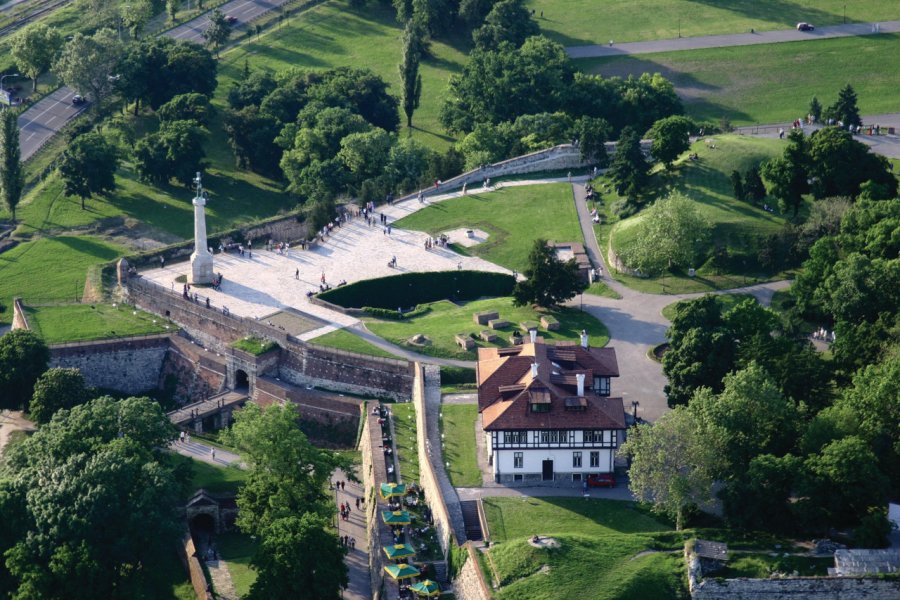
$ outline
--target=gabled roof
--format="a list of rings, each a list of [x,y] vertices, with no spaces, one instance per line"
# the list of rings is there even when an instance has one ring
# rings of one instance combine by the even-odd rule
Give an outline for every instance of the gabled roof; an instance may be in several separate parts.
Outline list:
[[[571,398],[554,398],[551,402],[551,409],[547,412],[532,412],[527,397],[523,394],[513,400],[496,402],[482,412],[483,427],[486,431],[503,430],[579,429],[625,429],[625,419],[622,398],[608,398],[596,396],[579,397],[579,401],[584,401],[585,405],[584,410],[566,410],[566,404]]]

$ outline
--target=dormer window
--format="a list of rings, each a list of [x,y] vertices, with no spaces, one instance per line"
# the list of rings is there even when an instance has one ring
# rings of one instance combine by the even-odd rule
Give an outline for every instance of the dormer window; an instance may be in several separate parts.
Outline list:
[[[611,386],[609,377],[594,377],[594,389],[597,394],[601,396],[609,396],[611,392]]]
[[[550,412],[550,403],[531,402],[531,412],[536,413],[545,413]]]

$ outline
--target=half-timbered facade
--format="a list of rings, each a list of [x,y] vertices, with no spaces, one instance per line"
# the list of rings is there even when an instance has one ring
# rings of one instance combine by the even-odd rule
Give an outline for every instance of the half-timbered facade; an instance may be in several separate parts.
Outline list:
[[[495,481],[499,483],[521,483],[581,481],[591,474],[613,472],[615,451],[623,440],[625,417],[622,399],[611,397],[611,379],[619,376],[615,350],[611,348],[590,348],[584,334],[580,344],[570,343],[547,344],[542,338],[532,334],[530,342],[507,348],[479,348],[477,371],[479,409],[488,455]]]

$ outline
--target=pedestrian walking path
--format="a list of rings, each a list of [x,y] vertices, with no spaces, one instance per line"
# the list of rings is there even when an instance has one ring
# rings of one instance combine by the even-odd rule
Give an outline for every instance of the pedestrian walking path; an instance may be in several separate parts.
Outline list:
[[[225,467],[232,466],[243,468],[244,464],[239,455],[198,441],[192,437],[185,440],[186,441],[177,440],[170,445],[170,449],[182,455],[219,467]]]
[[[574,59],[608,57],[712,48],[742,46],[858,36],[900,32],[900,20],[876,23],[860,23],[824,26],[811,31],[800,31],[795,29],[721,35],[715,35],[637,42],[602,44],[567,47],[565,52]]]
[[[344,482],[340,489],[335,491],[336,512],[342,502],[350,506],[350,513],[348,519],[344,520],[338,516],[337,521],[337,536],[342,537],[346,536],[351,542],[345,561],[348,567],[349,584],[341,596],[346,600],[369,600],[373,597],[369,569],[368,539],[366,527],[365,511],[362,504],[365,499],[364,490],[361,483],[350,481],[342,470],[337,469],[332,478],[332,482]]]

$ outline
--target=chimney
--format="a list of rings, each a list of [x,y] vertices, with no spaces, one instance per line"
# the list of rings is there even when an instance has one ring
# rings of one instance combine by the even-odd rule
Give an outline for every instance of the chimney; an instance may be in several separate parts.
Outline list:
[[[586,349],[590,348],[589,347],[588,334],[587,336],[586,330],[582,330],[580,338],[581,342],[581,346]]]
[[[529,334],[531,343],[534,344],[536,341],[537,334],[537,330],[535,329],[529,329]]]
[[[585,389],[584,385],[585,381],[585,374],[583,373],[576,374],[577,386],[577,394],[580,398],[584,396]]]
[[[539,363],[535,362],[531,364],[531,372],[532,378],[536,379],[538,376],[538,364]]]

